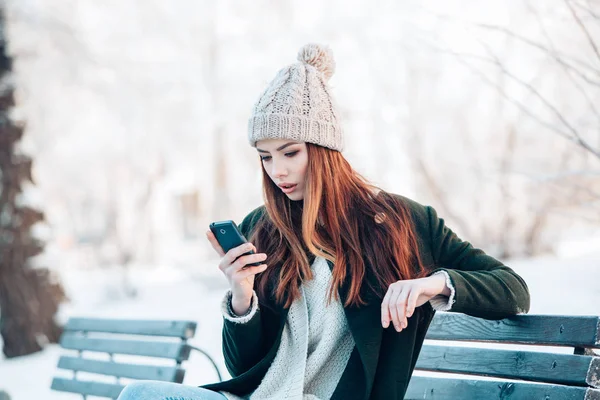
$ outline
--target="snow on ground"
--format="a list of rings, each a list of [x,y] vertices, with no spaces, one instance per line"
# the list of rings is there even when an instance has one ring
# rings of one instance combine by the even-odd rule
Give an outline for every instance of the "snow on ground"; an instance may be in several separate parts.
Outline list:
[[[133,299],[125,297],[122,287],[122,272],[118,270],[90,271],[70,271],[62,277],[72,302],[61,309],[59,319],[62,323],[72,316],[89,316],[109,318],[181,319],[196,321],[198,325],[195,336],[189,343],[205,350],[215,359],[222,373],[229,378],[221,353],[221,318],[219,308],[220,301],[227,288],[227,283],[224,277],[208,273],[191,274],[180,270],[157,268],[131,271],[132,281],[136,282],[137,297]],[[53,376],[71,377],[70,372],[55,369],[59,356],[66,353],[56,345],[49,345],[43,352],[15,359],[0,359],[0,387],[8,392],[14,400],[45,399],[74,399],[82,397],[64,393],[51,391],[50,386]],[[189,361],[184,364],[187,371],[184,383],[197,385],[218,381],[217,376],[210,362],[197,352],[193,352]],[[216,269],[216,263],[202,266]]]
[[[126,318],[189,319],[198,322],[198,329],[191,343],[206,350],[215,359],[225,378],[229,378],[221,353],[221,330],[222,320],[218,305],[227,287],[227,282],[216,268],[216,261],[205,264],[193,274],[186,270],[161,268],[143,269],[132,269],[129,274],[137,292],[137,298],[129,298],[124,295],[122,271],[116,270],[88,271],[74,270],[63,273],[63,281],[73,302],[63,307],[59,316],[61,321],[76,315],[101,317]],[[543,258],[513,261],[508,264],[524,277],[529,286],[532,296],[531,313],[550,314],[600,315],[600,253],[561,258]],[[59,355],[65,353],[55,345],[48,345],[44,351],[33,355],[10,360],[0,359],[0,387],[7,391],[14,400],[82,398],[68,393],[53,392],[49,389],[53,375],[70,377],[68,371],[57,370],[56,365]],[[193,353],[191,359],[185,363],[187,371],[184,384],[197,385],[216,381],[217,377],[209,362],[201,354]]]

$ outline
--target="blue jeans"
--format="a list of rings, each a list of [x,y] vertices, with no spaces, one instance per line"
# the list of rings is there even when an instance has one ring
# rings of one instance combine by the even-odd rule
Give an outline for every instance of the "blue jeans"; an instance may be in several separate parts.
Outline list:
[[[193,386],[187,386],[182,384],[167,382],[148,380],[133,382],[127,385],[120,394],[117,400],[137,400],[141,399],[146,400],[227,400],[225,396],[217,392],[202,388]]]

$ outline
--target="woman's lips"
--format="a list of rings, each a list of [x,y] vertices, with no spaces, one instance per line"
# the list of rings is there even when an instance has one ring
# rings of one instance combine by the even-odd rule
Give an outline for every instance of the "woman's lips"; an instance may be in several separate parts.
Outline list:
[[[288,188],[282,187],[281,186],[281,190],[285,193],[288,194],[294,191],[297,185],[297,184],[294,185]]]

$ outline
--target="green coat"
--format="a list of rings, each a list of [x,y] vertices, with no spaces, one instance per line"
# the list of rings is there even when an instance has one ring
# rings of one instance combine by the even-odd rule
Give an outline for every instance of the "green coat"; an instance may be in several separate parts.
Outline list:
[[[422,205],[403,196],[395,195],[408,205],[415,223],[419,250],[424,265],[433,267],[431,273],[441,270],[448,272],[456,292],[451,311],[489,319],[500,319],[514,314],[528,312],[530,300],[527,284],[513,270],[460,238],[447,227],[432,207]],[[397,333],[391,323],[385,330],[381,324],[381,299],[374,298],[365,292],[366,306],[358,307],[351,306],[344,309],[347,320],[355,342],[355,347],[334,394],[332,399],[403,399],[427,330],[435,311],[429,302],[418,308],[408,320],[408,327]],[[201,386],[211,390],[225,390],[241,396],[253,391],[257,388],[272,362],[278,349],[288,309],[279,308],[277,312],[263,306],[247,324],[237,324],[224,319],[223,336],[223,350],[226,366],[233,378],[223,382]],[[249,237],[256,223],[265,211],[265,207],[261,206],[250,213],[239,226],[244,236]],[[347,290],[343,288],[338,292],[342,301],[346,298]]]

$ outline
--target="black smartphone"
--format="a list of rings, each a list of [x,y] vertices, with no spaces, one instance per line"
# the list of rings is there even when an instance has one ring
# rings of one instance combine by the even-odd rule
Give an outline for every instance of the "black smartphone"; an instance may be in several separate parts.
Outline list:
[[[231,249],[239,246],[247,242],[247,240],[241,232],[235,222],[231,220],[212,222],[209,227],[225,253],[226,253]],[[245,269],[251,266],[257,266],[262,264],[260,261],[255,263],[248,264],[242,268]],[[248,252],[243,254],[244,255],[254,254],[253,249]]]

